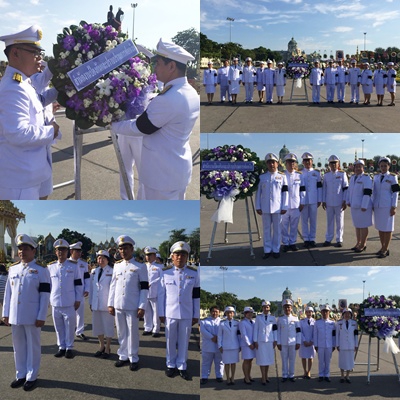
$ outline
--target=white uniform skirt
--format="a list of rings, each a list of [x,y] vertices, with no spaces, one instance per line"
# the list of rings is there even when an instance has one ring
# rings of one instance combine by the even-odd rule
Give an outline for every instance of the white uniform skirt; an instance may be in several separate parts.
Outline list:
[[[232,81],[231,85],[230,86],[230,93],[233,94],[239,94],[240,92],[240,87],[239,80],[235,81]]]
[[[372,94],[373,90],[373,85],[371,81],[369,85],[364,84],[362,85],[362,89],[364,94]]]
[[[214,84],[206,84],[205,89],[206,93],[208,94],[215,93],[215,90],[216,88]]]
[[[256,364],[260,366],[264,366],[273,365],[275,361],[275,355],[273,346],[273,342],[258,342],[258,348],[256,351]]]
[[[238,363],[239,361],[239,349],[231,349],[229,350],[223,349],[222,358],[223,363],[226,364],[231,364]]]
[[[314,346],[311,346],[307,347],[301,344],[300,346],[299,353],[299,357],[302,358],[307,359],[316,357],[315,356],[315,350]]]
[[[363,212],[361,208],[357,208],[351,207],[351,214],[353,225],[356,228],[366,228],[370,226],[372,226],[372,208],[367,208],[367,210]]]
[[[354,367],[354,355],[355,351],[353,350],[340,350],[339,353],[339,359],[338,363],[340,369],[348,371],[353,369]]]
[[[394,231],[394,216],[390,216],[390,207],[380,207],[374,209],[374,225],[377,230],[385,232],[390,232]]]
[[[92,331],[94,336],[103,335],[106,337],[114,337],[114,317],[107,311],[93,311],[92,316]]]
[[[253,359],[256,355],[255,350],[250,349],[250,347],[246,345],[247,346],[242,347],[241,350],[241,358],[242,360]]]

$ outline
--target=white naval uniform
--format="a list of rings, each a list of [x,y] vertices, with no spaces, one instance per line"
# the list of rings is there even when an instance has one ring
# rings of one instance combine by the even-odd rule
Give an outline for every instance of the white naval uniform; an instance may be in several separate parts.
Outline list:
[[[40,338],[41,328],[34,326],[37,320],[42,321],[46,320],[50,294],[50,277],[48,269],[42,266],[34,260],[26,264],[21,262],[17,264],[12,265],[9,269],[8,279],[6,284],[3,307],[3,317],[8,317],[8,321],[11,325],[15,364],[16,370],[16,379],[25,379],[28,381],[32,381],[36,380],[39,372],[41,356],[41,347]]]
[[[227,98],[230,102],[231,101],[231,97],[229,89],[229,82],[228,84],[229,76],[229,66],[225,67],[222,67],[218,69],[217,76],[217,82],[220,86],[220,100],[224,102]]]
[[[337,66],[336,69],[337,92],[337,100],[340,101],[344,101],[345,99],[345,88],[348,72],[346,67],[342,66]]]
[[[0,83],[0,199],[5,200],[29,199],[38,200],[41,185],[51,178],[52,172],[47,155],[47,146],[53,142],[54,132],[53,126],[45,126],[44,113],[44,107],[47,103],[47,97],[52,101],[54,91],[40,93],[45,100],[43,105],[38,94],[30,83],[31,79],[15,68],[8,66]],[[20,83],[12,78],[18,73],[22,80]],[[52,96],[46,96],[48,92]]]
[[[375,228],[380,231],[387,232],[394,232],[394,220],[395,216],[390,216],[390,211],[391,207],[397,207],[399,187],[397,176],[394,174],[388,172],[385,174],[378,174],[374,176],[373,183],[372,199],[373,207],[373,219]]]
[[[344,220],[344,212],[342,209],[343,205],[346,201],[346,192],[348,188],[348,180],[346,172],[339,170],[335,172],[330,171],[325,173],[323,183],[323,201],[326,205],[327,228],[325,237],[327,242],[332,242],[334,235],[334,226],[336,223],[336,242],[340,243],[343,242]]]
[[[240,338],[239,321],[233,319],[230,321],[227,319],[222,320],[218,328],[218,333],[217,340],[219,350],[222,346],[223,351],[222,354],[222,360],[224,364],[234,364],[239,362]]]
[[[327,67],[324,72],[324,76],[325,78],[324,82],[326,86],[326,91],[327,101],[329,102],[333,102],[334,100],[335,88],[337,84],[337,71],[335,67]]]
[[[253,335],[253,341],[258,344],[258,349],[256,349],[256,364],[260,366],[264,366],[273,365],[275,362],[275,357],[274,344],[277,340],[277,325],[276,318],[270,314],[265,315],[264,313],[257,315],[255,322],[254,330]]]
[[[148,293],[148,279],[146,267],[132,259],[128,261],[123,259],[115,263],[110,288],[108,299],[108,307],[114,307],[118,339],[120,346],[117,353],[120,360],[125,361],[129,359],[130,363],[137,363],[139,360],[139,320],[137,314],[139,309],[144,310]]]
[[[76,311],[76,330],[75,334],[78,335],[82,334],[84,330],[84,317],[85,299],[83,295],[85,291],[86,292],[90,293],[90,275],[88,271],[88,263],[82,259],[77,259],[77,266],[81,280],[82,280],[82,284],[81,288],[82,294],[81,293],[82,300],[79,307]],[[70,256],[69,260],[75,261]]]
[[[217,84],[217,75],[218,77],[217,70],[216,70],[212,68],[207,68],[209,69],[204,70],[203,77],[203,85],[205,85],[205,90],[207,94],[214,93],[215,93],[215,89]]]
[[[83,301],[82,294],[82,281],[77,266],[77,262],[69,259],[62,263],[55,261],[48,265],[51,281],[51,288],[50,303],[52,306],[53,319],[57,337],[57,342],[59,349],[66,350],[72,349],[74,344],[74,337],[76,318],[74,303]]]
[[[312,87],[312,97],[313,103],[319,103],[320,101],[320,89],[321,87],[324,83],[324,74],[322,69],[320,68],[313,68],[309,76],[309,80],[310,84]]]
[[[356,67],[348,69],[348,82],[350,86],[351,92],[351,101],[357,103],[359,102],[360,93],[359,86],[361,76],[361,72],[360,68]]]
[[[245,101],[252,102],[253,100],[254,84],[255,80],[256,70],[254,66],[248,66],[246,65],[243,69],[242,80],[244,84],[245,88]]]
[[[300,324],[297,316],[291,315],[288,316],[284,315],[279,317],[277,323],[277,344],[281,346],[282,374],[282,378],[293,378],[295,370],[296,346],[301,344],[301,335]]]
[[[160,283],[162,271],[161,267],[153,263],[146,263],[146,267],[147,269],[149,286],[148,297],[146,303],[144,319],[144,331],[148,332],[159,333],[160,329],[160,325],[158,309],[158,297],[161,285]]]
[[[257,191],[255,205],[257,210],[262,210],[262,216],[264,243],[264,253],[271,253],[269,252],[279,253],[281,240],[281,210],[288,210],[288,187],[285,174],[280,172],[276,172],[272,174],[268,172],[265,173],[260,175],[260,182]]]
[[[257,67],[256,75],[257,89],[259,91],[265,91],[264,83],[263,82],[263,76],[265,68],[263,68],[259,67],[258,69]]]
[[[255,356],[255,349],[251,349],[250,346],[254,343],[253,339],[254,327],[254,320],[252,319],[250,320],[245,318],[239,322],[240,337],[240,341],[241,355],[242,360],[249,359],[253,359]]]
[[[346,193],[346,202],[349,207],[350,205],[353,225],[356,228],[366,228],[372,225],[372,202],[371,198],[372,190],[372,181],[368,174],[363,173],[359,175],[352,175],[349,183],[349,187]],[[361,208],[366,209],[366,211],[362,211]]]
[[[229,93],[232,94],[239,94],[240,92],[240,85],[242,81],[242,69],[240,66],[236,65],[232,65],[229,70],[228,76],[229,86]]]
[[[382,69],[376,69],[373,74],[373,83],[377,95],[384,95],[385,93],[385,88],[387,84],[387,73]]]
[[[388,77],[387,78],[387,91],[390,93],[395,93],[396,91],[396,84],[397,86],[396,79],[396,70],[391,67],[387,72]]]
[[[337,347],[336,346],[336,335],[335,322],[332,320],[328,320],[320,319],[315,322],[314,327],[314,344],[315,348],[318,348],[319,374],[319,377],[330,377],[330,365],[333,348]]]
[[[144,113],[138,119],[113,123],[112,128],[117,135],[124,135],[143,136],[143,143],[141,159],[139,170],[139,181],[143,189],[143,200],[184,200],[186,189],[191,180],[192,170],[192,154],[189,141],[192,130],[199,115],[199,96],[184,76],[173,80],[165,84],[164,92],[152,99]]]
[[[176,368],[179,370],[186,370],[186,366],[188,355],[188,348],[192,324],[192,319],[199,319],[200,311],[200,275],[196,268],[187,265],[182,268],[178,268],[174,266],[163,267],[161,281],[161,290],[159,296],[159,313],[160,317],[165,317],[166,349],[166,362],[167,368]]]
[[[364,69],[361,74],[360,81],[362,88],[364,94],[371,94],[373,91],[373,84],[372,79],[373,75],[372,71],[368,69]]]
[[[317,211],[318,205],[317,203],[322,201],[322,185],[320,172],[312,168],[308,171],[305,167],[302,171],[306,191],[306,195],[304,201],[305,205],[301,213],[302,233],[304,241],[315,241],[316,237],[317,217]]]
[[[101,270],[100,266],[93,270],[91,277],[91,286],[89,294],[89,302],[92,312],[92,331],[94,336],[104,335],[106,337],[112,338],[114,335],[114,316],[111,315],[108,310],[108,301],[110,286],[112,278],[113,270],[111,266],[108,265],[104,267],[99,280],[99,275]]]
[[[278,67],[275,71],[274,84],[276,87],[276,93],[278,97],[280,97],[284,96],[285,92],[286,78],[286,70],[283,68],[280,69]]]
[[[300,320],[301,338],[301,343],[299,351],[299,357],[305,359],[314,358],[315,354],[314,341],[314,330],[315,318],[309,318],[311,319],[305,318]],[[304,342],[313,342],[313,345],[305,347]]]
[[[355,348],[358,347],[358,329],[357,322],[351,319],[347,321],[348,325],[346,327],[346,320],[343,319],[336,322],[336,344],[339,352],[338,361],[339,368],[346,371],[351,371],[354,367],[354,360]]]
[[[211,340],[218,337],[218,328],[222,319],[218,317],[214,319],[212,317],[208,317],[200,321],[200,331],[202,338],[202,347],[201,352],[202,356],[201,379],[208,379],[211,373],[212,364],[214,361],[215,374],[216,378],[222,378],[224,370],[224,365],[222,361],[222,355],[218,348],[218,343]]]
[[[266,89],[266,102],[273,102],[273,94],[275,75],[275,70],[268,67],[264,69],[263,80],[264,85]]]
[[[305,186],[303,176],[301,172],[295,171],[291,173],[286,170],[285,173],[288,185],[288,209],[286,213],[282,215],[281,225],[282,233],[282,241],[283,245],[295,245],[297,238],[297,231],[301,213],[299,209],[300,205],[304,205],[305,193]]]

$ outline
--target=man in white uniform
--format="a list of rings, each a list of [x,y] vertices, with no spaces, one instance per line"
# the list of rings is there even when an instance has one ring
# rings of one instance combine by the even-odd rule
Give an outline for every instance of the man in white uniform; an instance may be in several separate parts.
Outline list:
[[[219,68],[217,74],[217,82],[220,86],[220,100],[222,104],[227,98],[231,103],[231,97],[230,93],[228,79],[229,81],[229,60],[225,60],[224,62],[224,66]]]
[[[245,87],[245,102],[248,103],[252,103],[253,101],[254,85],[256,73],[256,69],[252,64],[252,60],[249,56],[246,59],[246,64],[243,69],[242,80]]]
[[[273,92],[275,80],[275,70],[272,65],[272,61],[271,60],[267,60],[267,67],[264,71],[263,82],[265,87],[266,95],[265,93],[266,99],[266,104],[272,104],[273,102]]]
[[[116,134],[122,135],[143,137],[143,143],[141,159],[139,170],[139,180],[143,190],[143,200],[184,200],[186,189],[191,180],[192,170],[192,154],[189,141],[192,130],[199,115],[200,104],[198,95],[194,88],[188,83],[186,76],[186,63],[195,59],[192,55],[176,44],[164,42],[160,39],[157,48],[155,62],[155,71],[158,80],[164,82],[164,90],[151,101],[145,112],[136,119],[113,123],[112,128]]]
[[[58,135],[59,127],[54,121],[46,126],[44,116],[44,107],[55,99],[57,93],[53,90],[42,92],[38,94],[32,85],[30,77],[39,72],[43,53],[40,44],[42,33],[39,26],[35,25],[23,31],[15,34],[0,37],[6,46],[5,53],[9,63],[0,83],[0,199],[5,200],[39,200],[41,185],[51,178],[52,172],[47,156],[47,148]]]
[[[12,326],[12,334],[16,372],[16,378],[11,384],[12,389],[22,386],[25,391],[32,390],[36,385],[40,366],[41,354],[40,333],[46,319],[50,294],[50,277],[48,269],[35,260],[37,244],[27,235],[21,234],[14,239],[18,249],[18,254],[20,261],[10,266],[5,292],[3,310],[3,320],[5,324]]]
[[[360,84],[361,72],[360,68],[356,66],[358,62],[354,59],[352,59],[351,62],[351,66],[348,71],[348,83],[351,89],[351,99],[350,103],[354,103],[357,104],[359,103],[360,91]]]

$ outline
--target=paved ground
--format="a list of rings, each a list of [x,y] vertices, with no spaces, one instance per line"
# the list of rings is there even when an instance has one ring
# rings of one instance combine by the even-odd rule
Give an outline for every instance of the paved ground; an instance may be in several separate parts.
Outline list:
[[[90,133],[83,135],[83,150],[81,179],[82,195],[82,200],[94,199],[105,200],[120,199],[119,192],[119,171],[118,164],[109,131],[102,131],[100,132]],[[65,117],[63,112],[59,111],[56,116],[57,122],[60,126],[63,135],[61,140],[52,148],[53,162],[53,185],[73,180],[74,176],[73,137],[73,123]],[[193,172],[192,181],[188,188],[186,195],[186,200],[199,200],[199,194],[198,188],[199,174],[200,121],[200,120],[198,118],[190,140],[193,157]],[[55,190],[49,199],[54,200],[67,200],[75,198],[75,194],[74,185],[69,185]],[[135,169],[135,190],[138,185],[137,178],[137,173]]]
[[[137,372],[130,371],[128,367],[114,368],[114,362],[119,358],[116,354],[118,346],[115,338],[111,345],[112,357],[107,360],[94,358],[93,354],[98,350],[97,338],[91,336],[91,314],[86,300],[85,327],[85,334],[89,335],[90,341],[76,340],[75,344],[76,356],[72,359],[57,359],[53,355],[57,350],[55,333],[52,321],[50,307],[46,324],[42,331],[42,357],[40,375],[38,379],[38,387],[31,392],[24,392],[22,388],[11,389],[9,385],[15,377],[15,371],[12,346],[11,327],[0,326],[0,351],[1,355],[0,396],[1,400],[39,399],[43,400],[66,399],[113,399],[126,400],[135,398],[146,400],[152,400],[160,398],[164,400],[199,400],[199,362],[200,356],[198,344],[198,336],[192,336],[189,347],[188,371],[193,375],[193,381],[185,381],[178,376],[171,378],[165,377],[165,339],[163,330],[161,338],[156,339],[149,336],[140,336],[139,362],[140,368]],[[140,335],[142,331],[142,323],[140,323]]]
[[[376,372],[376,365],[371,367],[371,378],[369,386],[367,382],[367,365],[356,365],[350,376],[352,384],[340,383],[340,371],[338,367],[338,351],[333,352],[331,364],[331,382],[318,382],[315,378],[318,374],[318,360],[314,362],[311,372],[312,380],[302,380],[303,371],[300,361],[297,357],[295,373],[296,382],[280,382],[281,372],[281,360],[280,353],[276,349],[276,360],[275,365],[270,367],[270,383],[265,386],[261,385],[259,368],[253,360],[252,376],[256,381],[251,386],[243,383],[243,375],[241,369],[241,363],[236,366],[236,385],[227,387],[225,383],[218,383],[212,378],[207,385],[202,385],[200,390],[201,400],[227,400],[236,399],[257,400],[261,399],[272,400],[312,400],[331,399],[338,400],[351,398],[360,400],[365,399],[371,400],[399,398],[400,388],[399,380],[396,374],[392,356],[383,352],[382,345],[380,343],[380,369]],[[367,363],[368,345],[368,336],[363,336],[359,352],[356,359],[356,363]],[[371,362],[376,364],[377,347],[376,339],[372,339]],[[400,357],[397,355],[397,362],[400,363]]]
[[[400,253],[399,241],[400,237],[400,219],[398,215],[395,220],[395,230],[390,247],[390,256],[384,259],[377,258],[375,254],[380,248],[380,244],[378,232],[374,227],[370,227],[366,252],[357,254],[349,249],[355,245],[355,231],[352,225],[350,210],[345,210],[344,237],[344,244],[342,248],[328,247],[322,247],[322,243],[325,241],[326,223],[325,211],[319,206],[317,222],[317,241],[318,247],[313,249],[306,249],[302,248],[301,228],[298,234],[298,245],[301,249],[296,252],[281,253],[281,257],[277,259],[271,258],[263,261],[263,241],[258,239],[258,234],[253,234],[255,259],[250,258],[249,239],[248,233],[244,234],[228,236],[228,243],[224,243],[224,223],[219,223],[217,227],[213,252],[207,265],[222,265],[243,266],[268,265],[281,266],[285,265],[296,266],[321,266],[325,265],[360,266],[399,265]],[[202,196],[200,217],[201,227],[201,261],[203,265],[207,263],[209,244],[214,223],[210,219],[216,209],[218,203]],[[233,224],[228,224],[228,232],[247,232],[247,220],[244,200],[240,200],[234,203]],[[255,221],[251,211],[252,232],[256,231]],[[257,215],[257,219],[262,237],[262,224],[261,217]]]
[[[209,106],[204,88],[201,89],[201,133],[221,132],[293,132],[297,133],[304,132],[316,133],[323,132],[399,132],[400,121],[399,102],[396,107],[386,107],[390,103],[389,94],[385,94],[384,107],[377,107],[376,94],[372,95],[370,106],[357,105],[348,103],[350,99],[350,88],[346,85],[346,103],[338,103],[330,104],[326,103],[326,92],[325,87],[321,89],[321,103],[317,105],[312,104],[311,89],[307,81],[308,98],[311,104],[299,97],[294,97],[292,103],[289,102],[293,82],[288,80],[283,104],[258,104],[258,90],[254,91],[254,104],[244,104],[245,95],[244,86],[241,87],[241,92],[238,96],[238,104],[234,106],[229,103],[220,104],[219,85],[216,92],[213,105]],[[304,87],[300,89],[294,89],[294,95],[304,96]]]

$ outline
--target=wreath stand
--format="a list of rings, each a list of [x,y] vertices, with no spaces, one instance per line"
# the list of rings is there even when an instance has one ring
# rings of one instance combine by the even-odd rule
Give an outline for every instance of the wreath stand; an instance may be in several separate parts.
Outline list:
[[[306,100],[308,104],[309,103],[308,96],[307,87],[305,81],[305,77],[301,77],[303,78],[299,78],[302,80],[302,84],[304,88],[304,95],[300,94],[301,95],[295,95],[294,93],[293,95],[295,82],[298,79],[294,78],[292,80],[292,85],[290,99],[290,101],[291,103],[294,96],[300,100]]]
[[[261,239],[254,203],[252,196],[246,196],[244,200],[245,200],[246,211],[247,223],[247,231],[237,232],[228,232],[228,223],[225,223],[224,232],[224,242],[228,244],[228,235],[248,234],[249,238],[250,253],[250,257],[255,260],[255,256],[253,248],[253,240],[252,235],[257,233],[259,241]],[[212,257],[211,255],[212,253],[215,237],[218,222],[214,222],[212,233],[210,241],[208,254],[207,259],[208,263]],[[253,232],[251,226],[250,214],[249,203],[248,197],[250,197],[252,211],[255,222],[256,227],[256,231]],[[221,206],[219,201],[217,209]]]
[[[128,179],[117,138],[117,135],[108,127],[97,127],[86,129],[80,129],[73,121],[73,136],[74,158],[74,179],[53,186],[53,190],[73,184],[75,185],[75,200],[81,200],[81,171],[83,147],[83,135],[88,133],[99,132],[110,130],[112,141],[119,166],[120,171],[126,191],[129,200],[134,200],[129,186]]]

